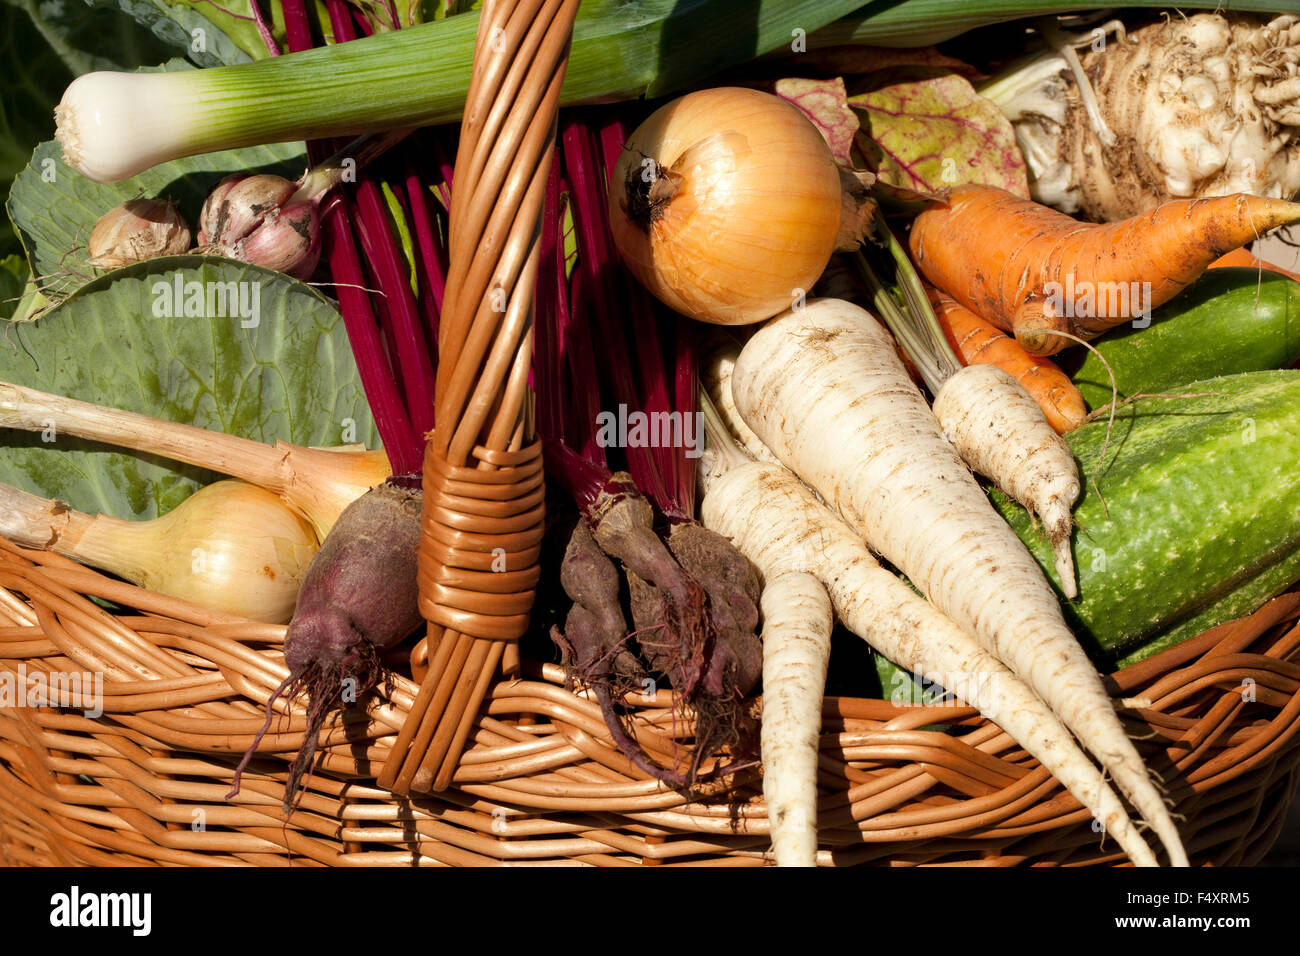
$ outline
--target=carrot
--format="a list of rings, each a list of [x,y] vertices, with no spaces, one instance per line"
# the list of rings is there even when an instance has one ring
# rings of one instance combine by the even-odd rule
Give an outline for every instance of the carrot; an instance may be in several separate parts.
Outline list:
[[[843,301],[823,299],[769,321],[745,345],[733,371],[732,394],[744,419],[776,456],[823,497],[863,539],[911,580],[936,606],[1023,679],[1095,756],[1158,835],[1175,865],[1186,865],[1188,860],[1169,812],[1120,721],[1096,671],[1064,621],[1058,599],[1024,545],[1000,517],[944,435],[916,386],[908,379],[887,332],[866,311]]]
[[[812,863],[815,850],[816,762],[825,667],[820,635],[831,627],[825,597],[846,626],[895,663],[956,694],[997,724],[1050,771],[1096,817],[1136,864],[1152,866],[1157,862],[1112,790],[1060,721],[1032,690],[957,625],[879,564],[861,539],[783,465],[749,460],[733,447],[720,450],[704,402],[711,452],[720,451],[711,469],[702,476],[705,491],[700,511],[703,524],[725,534],[764,573],[764,706],[762,736],[764,786],[776,859]]]
[[[1293,272],[1275,264],[1256,257],[1248,248],[1240,247],[1225,254],[1211,264],[1208,268],[1239,267],[1261,269],[1277,273],[1291,278],[1300,281],[1300,273]]]
[[[909,243],[916,265],[934,285],[1014,337],[1032,355],[1051,355],[1072,343],[1058,332],[1088,339],[1129,320],[1150,319],[1150,310],[1168,301],[1189,285],[1218,257],[1259,237],[1265,231],[1300,220],[1300,204],[1243,194],[1198,200],[1175,200],[1131,219],[1102,224],[1085,223],[994,187],[966,184],[953,189],[946,204],[929,207],[914,219]]]
[[[947,295],[927,284],[926,291],[932,306],[950,344],[964,365],[992,364],[1010,374],[1038,404],[1057,433],[1063,434],[1083,424],[1089,411],[1083,397],[1067,375],[1052,361],[1044,357],[1031,355],[1011,337]]]

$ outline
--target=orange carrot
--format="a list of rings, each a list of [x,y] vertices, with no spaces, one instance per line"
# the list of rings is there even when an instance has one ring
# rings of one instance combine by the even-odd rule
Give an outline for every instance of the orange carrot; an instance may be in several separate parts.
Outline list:
[[[1086,339],[1131,320],[1149,320],[1151,309],[1168,301],[1193,282],[1218,257],[1276,227],[1300,221],[1300,204],[1243,194],[1197,200],[1175,200],[1131,219],[1101,224],[1082,223],[1052,209],[989,186],[965,185],[952,189],[947,205],[935,205],[916,216],[909,245],[916,265],[932,283],[970,309],[1016,337],[1029,354],[1049,356],[1072,343],[1058,331]]]
[[[1221,257],[1211,264],[1209,268],[1234,267],[1242,267],[1260,269],[1277,273],[1300,281],[1300,273],[1290,271],[1282,267],[1259,258],[1245,248],[1241,247],[1230,252]]]
[[[926,290],[939,322],[955,352],[964,365],[992,364],[1011,375],[1043,410],[1049,423],[1060,435],[1083,424],[1088,413],[1083,397],[1066,374],[1049,359],[1029,354],[1012,338],[934,287],[926,285]]]

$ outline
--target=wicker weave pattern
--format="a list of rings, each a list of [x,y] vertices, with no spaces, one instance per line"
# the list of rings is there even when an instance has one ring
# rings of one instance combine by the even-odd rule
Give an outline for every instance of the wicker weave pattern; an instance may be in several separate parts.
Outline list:
[[[10,864],[333,865],[427,865],[701,863],[756,866],[766,863],[767,824],[757,775],[742,776],[729,791],[687,798],[641,776],[612,746],[595,703],[564,689],[558,667],[531,667],[528,679],[495,683],[448,789],[429,797],[397,797],[374,784],[375,772],[391,754],[419,689],[400,676],[364,717],[353,711],[327,725],[321,757],[298,810],[286,824],[279,809],[287,759],[300,743],[305,722],[300,701],[285,706],[265,742],[272,755],[253,763],[237,800],[225,802],[235,764],[261,724],[264,702],[285,674],[279,651],[285,629],[229,618],[122,584],[43,552],[22,552],[0,539],[0,674],[12,683],[20,672],[102,672],[104,716],[94,721],[69,708],[3,706],[0,717],[0,859]],[[1089,814],[1009,738],[969,709],[901,707],[883,701],[840,698],[826,701],[822,739],[820,820],[823,862],[958,865],[1122,863],[1123,857],[1091,831]],[[1127,725],[1187,821],[1182,832],[1194,861],[1221,865],[1255,863],[1274,842],[1300,778],[1300,594],[1292,593],[1260,610],[1113,676],[1116,697],[1145,698],[1152,706],[1125,712]],[[637,733],[653,754],[666,755],[691,732],[662,691],[640,708]],[[139,608],[139,615],[107,615],[82,595],[97,595]],[[955,727],[960,736],[921,727]]]
[[[409,727],[379,778],[380,785],[401,793],[445,789],[452,779],[474,716],[499,669],[516,674],[519,662],[513,642],[527,629],[543,526],[540,443],[534,438],[527,383],[533,352],[532,303],[538,265],[541,211],[554,142],[558,104],[578,0],[489,0],[482,11],[475,51],[475,67],[463,117],[449,221],[450,266],[440,327],[435,429],[425,449],[423,529],[420,560],[421,609],[430,624],[425,646],[416,652],[426,670]]]
[[[420,607],[427,621],[480,639],[514,641],[526,633],[538,578],[545,494],[540,442],[535,441],[519,452],[492,452],[478,447],[474,458],[494,466],[491,471],[449,465],[430,444],[427,448],[424,487],[425,502],[422,546],[419,557]]]
[[[226,800],[236,764],[262,726],[265,703],[284,679],[283,628],[234,618],[120,583],[45,552],[25,551],[0,538],[0,734],[0,863],[35,865],[766,865],[768,824],[756,770],[689,797],[648,779],[613,746],[596,703],[564,687],[558,667],[522,664],[522,679],[496,679],[501,664],[513,671],[536,579],[544,479],[526,394],[540,211],[554,137],[556,108],[577,0],[487,0],[458,158],[451,221],[451,269],[440,334],[436,426],[425,457],[426,508],[420,569],[427,638],[388,662],[397,672],[385,689],[328,722],[297,810],[286,820],[280,808],[289,757],[301,746],[307,723],[301,701],[283,701],[236,800]],[[1121,863],[1124,858],[1092,831],[1088,813],[1002,731],[966,707],[902,707],[879,700],[831,699],[825,702],[821,737],[819,831],[825,864],[972,865]],[[1185,820],[1183,839],[1194,861],[1221,865],[1257,862],[1275,840],[1300,777],[1300,592],[1112,677],[1114,695],[1132,700],[1125,719]],[[639,702],[634,732],[650,757],[667,764],[692,731],[665,691]],[[54,706],[28,692],[77,671],[101,678]],[[88,595],[135,610],[107,614]]]

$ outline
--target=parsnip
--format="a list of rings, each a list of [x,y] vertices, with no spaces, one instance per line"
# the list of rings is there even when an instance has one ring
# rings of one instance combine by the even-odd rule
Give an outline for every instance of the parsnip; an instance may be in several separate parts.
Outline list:
[[[1047,421],[1042,409],[1009,374],[994,365],[973,365],[962,368],[944,383],[931,406],[941,428],[970,469],[995,480],[1000,488],[1042,521],[1053,547],[1056,566],[1066,598],[1077,598],[1076,578],[1070,539],[1073,527],[1072,508],[1082,491],[1077,466],[1069,447]]]
[[[816,862],[817,770],[821,706],[829,658],[833,621],[831,605],[826,589],[816,577],[803,571],[785,571],[767,579],[761,597],[764,693],[760,747],[764,770],[763,790],[770,823],[773,852],[778,866],[814,866]]]
[[[1169,812],[1119,719],[1094,667],[1064,622],[1057,598],[1023,544],[994,511],[982,491],[942,433],[932,412],[906,373],[885,330],[866,311],[840,300],[822,299],[770,321],[749,340],[735,365],[731,390],[743,418],[776,456],[815,489],[864,540],[896,566],[959,626],[968,630],[986,649],[1024,679],[1098,760],[1160,838],[1174,865],[1187,865],[1186,854]]]
[[[773,822],[773,844],[789,839],[791,855],[806,850],[807,830],[802,841],[785,826],[792,816],[797,823],[815,798],[816,729],[819,723],[824,664],[815,697],[807,688],[820,665],[816,642],[790,639],[788,654],[777,673],[785,678],[780,706],[771,708],[767,663],[769,630],[816,609],[817,602],[805,579],[808,572],[825,585],[835,611],[847,627],[896,663],[956,693],[1008,733],[1058,779],[1095,817],[1137,865],[1156,866],[1155,857],[1137,832],[1120,801],[1059,720],[1029,687],[955,624],[877,563],[862,540],[781,465],[750,461],[731,465],[706,476],[701,521],[727,537],[762,571],[766,582],[763,599],[765,652],[763,733],[764,788]],[[781,589],[798,587],[798,603],[784,613],[775,609]],[[802,665],[792,657],[800,647],[807,655]],[[795,685],[793,675],[804,669],[807,679]],[[796,694],[807,694],[802,705],[792,702]]]
[[[944,309],[937,289],[923,285],[902,245],[883,221],[877,227],[887,243],[895,263],[895,274],[908,305],[905,310],[888,291],[865,256],[858,257],[861,272],[882,319],[935,399],[933,412],[964,462],[1044,521],[1053,545],[1057,567],[1067,598],[1078,596],[1070,542],[1073,526],[1071,509],[1081,490],[1076,463],[1051,422],[1042,397],[1029,394],[1027,381],[1011,374],[1002,363],[972,362],[973,367],[963,365],[938,316],[944,310],[952,320],[963,315],[975,323],[983,320],[951,299],[947,300],[956,312]],[[1051,366],[1068,386],[1068,380],[1046,359],[1028,355],[1019,344],[1007,338],[1007,347],[1027,362]],[[734,403],[728,387],[727,401]]]
[[[776,463],[777,459],[748,426],[736,408],[731,388],[731,380],[736,360],[740,352],[740,345],[734,341],[719,345],[707,354],[701,364],[699,372],[700,383],[730,436],[753,459]]]

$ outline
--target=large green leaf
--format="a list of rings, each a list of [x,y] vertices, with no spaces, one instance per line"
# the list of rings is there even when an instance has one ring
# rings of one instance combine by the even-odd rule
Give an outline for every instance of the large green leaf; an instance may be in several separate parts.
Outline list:
[[[49,307],[49,302],[40,292],[31,274],[26,258],[18,254],[11,254],[0,260],[0,320],[29,321],[37,317]]]
[[[40,144],[28,166],[16,177],[7,208],[45,293],[56,298],[66,295],[82,283],[103,273],[86,263],[86,242],[96,221],[109,209],[131,198],[149,195],[176,200],[193,233],[197,234],[198,213],[207,194],[223,176],[233,172],[270,172],[296,179],[307,166],[302,144],[278,144],[201,155],[163,164],[122,182],[105,184],[86,179],[64,164],[60,146],[53,141]]]
[[[378,439],[339,313],[319,291],[279,273],[228,260],[189,255],[161,258],[123,268],[87,284],[36,322],[8,325],[0,342],[0,380],[268,442],[280,439],[318,447],[356,441],[378,448]],[[47,497],[60,497],[80,510],[147,519],[168,510],[214,476],[197,469],[57,435],[0,430],[0,480]],[[250,309],[203,303],[203,315],[184,315],[194,289],[233,281]],[[184,294],[177,305],[172,294],[179,278]]]
[[[165,44],[173,55],[183,55],[201,67],[241,63],[270,55],[253,18],[247,0],[227,2],[213,0],[83,0],[92,6],[110,9],[131,18]],[[282,28],[268,18],[273,37],[283,44]],[[272,4],[277,13],[279,4]]]
[[[30,273],[25,259],[17,255],[8,255],[0,259],[0,319],[11,318],[19,305]]]

